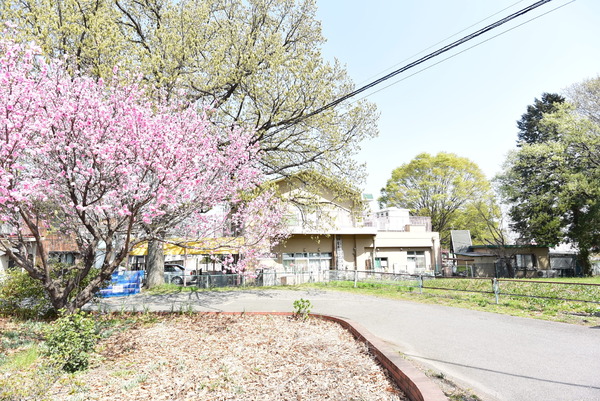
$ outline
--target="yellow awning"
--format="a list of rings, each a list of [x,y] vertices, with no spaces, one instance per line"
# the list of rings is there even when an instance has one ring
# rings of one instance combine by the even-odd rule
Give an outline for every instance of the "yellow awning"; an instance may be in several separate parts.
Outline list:
[[[227,254],[239,254],[239,248],[244,242],[244,238],[240,237],[222,237],[218,238],[209,238],[196,241],[186,241],[175,239],[170,239],[163,243],[164,255],[204,255]],[[133,247],[129,254],[132,256],[143,256],[147,255],[147,242],[143,242]]]

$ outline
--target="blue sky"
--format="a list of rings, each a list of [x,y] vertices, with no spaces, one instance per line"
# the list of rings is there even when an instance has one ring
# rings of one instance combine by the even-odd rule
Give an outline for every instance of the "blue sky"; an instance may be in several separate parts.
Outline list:
[[[514,149],[517,133],[516,122],[534,100],[544,92],[561,92],[572,84],[600,75],[600,0],[555,0],[421,66],[425,67],[476,44],[481,44],[411,77],[419,67],[399,75],[374,88],[372,92],[399,80],[404,80],[367,97],[380,110],[379,137],[363,144],[356,161],[367,164],[368,181],[362,188],[377,197],[394,169],[422,152],[433,154],[443,151],[466,157],[477,163],[489,179],[500,172],[508,151]],[[321,21],[323,34],[327,40],[322,52],[325,58],[342,62],[358,87],[512,13],[533,4],[536,0],[369,0],[317,0],[318,9],[317,16]],[[538,16],[532,21],[483,43],[492,37]],[[416,57],[408,58],[428,48]]]

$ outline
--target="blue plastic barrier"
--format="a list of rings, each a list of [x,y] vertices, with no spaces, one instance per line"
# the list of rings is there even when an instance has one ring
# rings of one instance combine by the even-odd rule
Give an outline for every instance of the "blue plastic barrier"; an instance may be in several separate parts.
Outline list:
[[[111,284],[106,288],[100,290],[100,297],[114,297],[132,295],[140,292],[144,276],[145,271],[119,271],[113,273],[111,277]]]

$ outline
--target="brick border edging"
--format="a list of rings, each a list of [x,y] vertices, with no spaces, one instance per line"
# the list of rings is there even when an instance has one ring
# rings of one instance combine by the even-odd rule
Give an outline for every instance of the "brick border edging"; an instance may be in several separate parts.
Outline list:
[[[392,379],[411,401],[450,401],[437,386],[423,373],[402,358],[381,340],[372,334],[358,323],[342,318],[321,314],[310,314],[311,317],[332,321],[337,323],[347,330],[358,340],[365,343],[374,355],[376,359],[387,371]],[[195,313],[202,314],[243,315],[269,315],[294,316],[293,312],[214,312],[208,311]]]
[[[372,334],[360,324],[349,320],[328,315],[311,314],[311,316],[336,322],[349,331],[360,341],[364,342],[373,353],[378,362],[387,370],[391,377],[407,396],[412,401],[448,401],[448,399],[444,394],[439,387],[434,384],[427,376],[401,357],[398,353],[393,351],[390,347],[381,340]]]

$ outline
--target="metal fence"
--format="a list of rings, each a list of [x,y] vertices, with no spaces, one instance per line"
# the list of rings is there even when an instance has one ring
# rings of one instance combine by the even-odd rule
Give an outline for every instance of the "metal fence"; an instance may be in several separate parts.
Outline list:
[[[370,270],[366,271],[351,271],[333,270],[329,272],[329,281],[349,281],[354,282],[354,286],[356,286],[360,283],[365,284],[393,286],[400,287],[404,287],[410,290],[417,290],[421,292],[423,287],[423,282],[434,277],[432,274],[418,274],[420,275],[403,273],[400,274],[374,271]]]
[[[530,298],[542,300],[576,302],[600,305],[600,284],[571,282],[517,279],[448,277],[437,277],[430,275],[414,275],[382,273],[369,271],[331,271],[330,281],[340,280],[354,282],[354,286],[369,284],[378,285],[386,285],[400,287],[408,287],[409,290],[434,294],[455,292],[489,294],[495,298],[495,302],[499,303],[501,297]]]
[[[386,286],[395,287],[408,291],[416,291],[422,293],[450,293],[454,292],[487,294],[494,297],[498,304],[500,297],[513,297],[545,299],[551,300],[600,304],[600,284],[531,280],[489,278],[437,277],[431,274],[423,274],[417,275],[388,273],[370,270],[366,271],[342,270],[326,270],[314,272],[281,272],[271,271],[254,274],[206,274],[195,276],[184,284],[204,288],[235,287],[254,287],[296,285],[318,282],[349,282],[356,286],[361,285]],[[164,281],[169,282],[167,274]]]
[[[182,279],[182,274],[165,273],[165,282],[179,285],[194,286],[201,288],[240,287],[247,286],[251,287],[296,285],[319,282],[342,281],[367,282],[412,287],[419,287],[419,283],[433,276],[419,275],[397,274],[372,271],[337,270],[324,270],[322,271],[294,272],[284,272],[270,271],[247,274],[205,274],[188,276]]]
[[[516,265],[513,266],[514,273],[517,278],[546,278],[569,277],[582,276],[582,267],[574,263],[568,264],[552,263],[551,269],[541,269]],[[485,263],[477,262],[453,267],[452,270],[454,274],[464,277],[502,278],[506,278],[510,277],[507,266],[499,263]],[[596,268],[593,264],[592,271],[593,275],[600,275],[600,263]],[[557,258],[550,258],[551,262]]]
[[[451,278],[440,278],[430,281],[422,281],[421,291],[430,290],[445,292],[457,292],[489,294],[494,296],[497,305],[501,297],[529,298],[546,300],[600,304],[600,284],[537,280],[484,278],[465,278],[453,277]]]
[[[327,272],[283,273],[285,272],[266,272],[255,274],[209,274],[195,275],[183,277],[179,274],[165,273],[165,283],[169,283],[188,286],[195,286],[199,288],[242,287],[296,285],[314,282],[327,281],[328,277]]]

